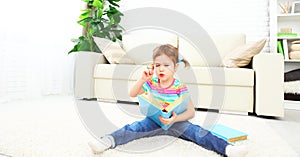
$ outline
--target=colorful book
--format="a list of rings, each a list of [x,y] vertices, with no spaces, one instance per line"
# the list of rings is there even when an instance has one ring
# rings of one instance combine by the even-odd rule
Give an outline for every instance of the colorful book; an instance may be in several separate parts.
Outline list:
[[[297,37],[297,33],[277,33],[277,37]]]
[[[163,125],[159,119],[159,116],[161,116],[165,118],[170,118],[172,115],[173,110],[176,114],[179,114],[185,111],[188,105],[189,101],[189,95],[187,94],[185,94],[180,97],[180,98],[176,100],[171,104],[165,104],[155,100],[154,98],[149,98],[149,96],[145,95],[138,95],[139,104],[140,112],[144,115],[148,117],[157,123],[162,129],[166,130],[172,126],[172,124],[168,125]]]
[[[278,53],[283,55],[283,58],[284,56],[285,58],[284,53],[281,41],[277,41],[277,47]]]
[[[242,140],[246,140],[248,135],[247,134],[243,132],[229,127],[224,125],[218,124],[214,125],[211,126],[206,128],[212,133],[212,134],[230,143],[236,142]]]

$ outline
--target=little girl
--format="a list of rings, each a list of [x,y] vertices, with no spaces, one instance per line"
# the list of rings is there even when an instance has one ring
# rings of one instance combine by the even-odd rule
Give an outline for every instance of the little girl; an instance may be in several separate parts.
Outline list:
[[[247,152],[243,146],[234,146],[215,136],[208,131],[197,125],[192,124],[188,120],[193,118],[195,114],[194,106],[190,99],[186,110],[180,114],[173,112],[171,118],[165,118],[159,117],[161,123],[168,125],[169,124],[173,124],[168,130],[164,130],[148,117],[140,121],[125,125],[125,126],[109,135],[104,136],[99,141],[93,142],[89,142],[89,145],[95,154],[100,153],[108,149],[112,149],[119,145],[125,144],[136,139],[161,135],[169,135],[193,142],[209,150],[211,150],[223,156],[236,157],[244,156]],[[184,94],[188,93],[187,87],[177,79],[174,76],[180,62],[184,63],[186,67],[190,65],[185,59],[179,60],[178,57],[179,54],[178,49],[168,44],[166,45],[162,45],[154,49],[153,54],[153,63],[152,67],[147,69],[143,72],[141,77],[130,90],[129,94],[131,97],[135,97],[146,92],[151,94],[156,98],[168,98],[171,102],[176,100],[176,95]],[[153,76],[154,72],[156,76]],[[173,95],[169,93],[175,93]],[[173,92],[172,90],[177,90]]]

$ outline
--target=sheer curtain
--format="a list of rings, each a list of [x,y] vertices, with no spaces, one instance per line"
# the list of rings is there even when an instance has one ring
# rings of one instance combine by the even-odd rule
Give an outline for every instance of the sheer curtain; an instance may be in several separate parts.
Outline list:
[[[0,102],[3,102],[18,99],[36,98],[43,95],[56,94],[73,94],[73,72],[74,56],[66,53],[74,46],[70,39],[77,37],[81,34],[81,27],[76,24],[80,10],[83,6],[81,0],[66,0],[62,1],[56,0],[50,1],[26,0],[28,1],[17,0],[13,1],[6,1],[0,2],[0,10],[1,16],[0,35]]]

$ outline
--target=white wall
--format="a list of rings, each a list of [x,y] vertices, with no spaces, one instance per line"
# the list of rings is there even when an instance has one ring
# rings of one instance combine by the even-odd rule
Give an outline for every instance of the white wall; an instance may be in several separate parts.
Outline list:
[[[210,33],[216,33],[241,32],[246,33],[247,37],[247,41],[254,41],[260,38],[267,36],[269,31],[264,26],[268,25],[268,18],[266,18],[268,15],[268,0],[224,0],[226,1],[219,0],[211,1],[207,0],[205,1],[187,0],[183,1],[165,0],[121,0],[121,6],[123,10],[128,10],[136,8],[145,7],[159,7],[171,9],[175,10],[184,14],[188,16],[196,21],[205,29]]]

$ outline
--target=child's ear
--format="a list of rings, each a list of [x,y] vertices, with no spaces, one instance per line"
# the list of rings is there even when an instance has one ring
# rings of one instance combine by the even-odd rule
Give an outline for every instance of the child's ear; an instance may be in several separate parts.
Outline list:
[[[175,72],[176,72],[179,66],[179,64],[177,62],[175,65]]]

